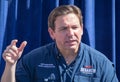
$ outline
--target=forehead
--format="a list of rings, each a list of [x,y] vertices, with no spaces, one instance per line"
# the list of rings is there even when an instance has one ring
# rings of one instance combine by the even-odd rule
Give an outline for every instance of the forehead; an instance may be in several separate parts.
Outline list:
[[[78,16],[73,13],[69,13],[71,14],[63,15],[59,16],[56,18],[55,25],[58,25],[61,24],[59,25],[63,24],[61,25],[66,24],[79,24],[80,23],[79,20]]]

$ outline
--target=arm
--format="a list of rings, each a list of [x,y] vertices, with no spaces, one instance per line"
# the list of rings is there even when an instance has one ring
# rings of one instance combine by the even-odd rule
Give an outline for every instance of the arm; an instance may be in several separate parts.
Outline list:
[[[20,58],[25,46],[26,46],[27,42],[26,41],[22,42],[22,43],[18,49],[16,46],[17,40],[13,40],[11,43],[6,49],[3,54],[3,58],[5,61],[6,62],[5,69],[2,76],[1,81],[2,82],[16,82],[15,79],[15,74],[16,64],[19,58]]]

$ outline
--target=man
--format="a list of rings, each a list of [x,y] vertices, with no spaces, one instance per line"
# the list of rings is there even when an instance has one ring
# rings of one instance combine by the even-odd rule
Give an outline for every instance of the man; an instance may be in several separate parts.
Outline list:
[[[118,82],[115,71],[111,62],[101,53],[94,49],[93,49],[81,42],[81,38],[83,34],[83,28],[82,15],[80,10],[78,7],[71,5],[65,5],[55,8],[50,14],[48,20],[48,31],[51,37],[55,42],[46,45],[42,47],[36,49],[32,51],[20,59],[20,60],[17,65],[17,62],[21,55],[27,43],[25,40],[18,49],[16,46],[17,40],[13,40],[9,46],[6,49],[3,54],[3,57],[6,62],[6,66],[2,77],[2,82]]]

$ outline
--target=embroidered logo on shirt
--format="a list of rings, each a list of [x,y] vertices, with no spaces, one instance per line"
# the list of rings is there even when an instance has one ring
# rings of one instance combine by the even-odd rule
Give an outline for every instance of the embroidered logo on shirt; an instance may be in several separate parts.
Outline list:
[[[91,66],[85,66],[81,68],[80,71],[85,74],[92,74],[96,73],[96,69],[95,69]]]
[[[54,68],[56,67],[52,64],[49,64],[41,63],[37,66],[39,67],[48,68]]]

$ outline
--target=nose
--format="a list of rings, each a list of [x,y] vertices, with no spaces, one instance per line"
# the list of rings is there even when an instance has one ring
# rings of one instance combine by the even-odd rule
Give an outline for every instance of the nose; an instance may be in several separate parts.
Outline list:
[[[69,36],[73,36],[74,34],[74,30],[70,28],[67,30],[67,35]]]

